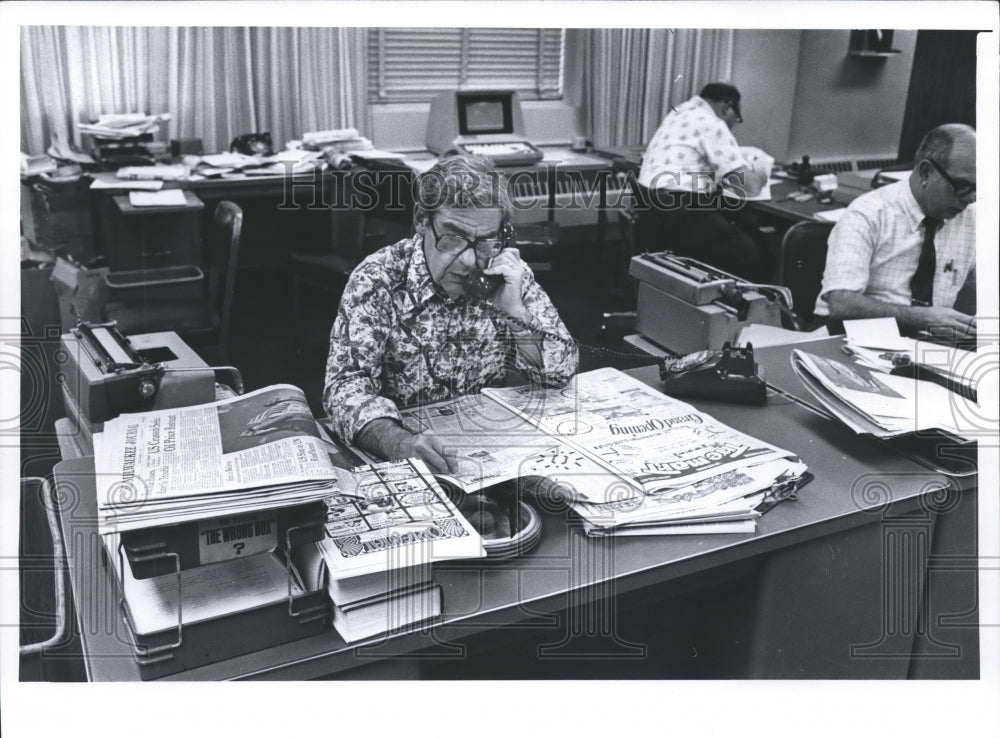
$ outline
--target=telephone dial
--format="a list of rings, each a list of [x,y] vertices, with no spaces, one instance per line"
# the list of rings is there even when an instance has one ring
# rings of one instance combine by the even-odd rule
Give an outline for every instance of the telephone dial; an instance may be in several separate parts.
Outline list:
[[[734,347],[727,341],[721,350],[708,350],[696,352],[676,359],[662,359],[660,366],[660,375],[663,382],[663,391],[668,395],[680,397],[696,397],[749,404],[764,404],[766,397],[766,385],[761,375],[763,370],[755,363],[752,345],[748,344],[744,347]]]
[[[470,278],[468,286],[468,293],[475,297],[485,300],[492,296],[504,283],[504,277],[500,275],[487,275],[479,271]],[[500,231],[500,239],[502,243],[502,250],[516,245],[516,233],[510,221],[504,218]]]
[[[252,156],[258,155],[265,156],[270,156],[274,153],[272,138],[269,132],[245,134],[235,137],[231,143],[230,151]]]

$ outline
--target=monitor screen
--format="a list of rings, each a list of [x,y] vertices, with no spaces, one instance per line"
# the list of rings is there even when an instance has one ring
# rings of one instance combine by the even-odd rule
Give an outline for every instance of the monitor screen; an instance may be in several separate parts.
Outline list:
[[[512,93],[458,93],[459,135],[504,134],[513,133],[512,110]]]

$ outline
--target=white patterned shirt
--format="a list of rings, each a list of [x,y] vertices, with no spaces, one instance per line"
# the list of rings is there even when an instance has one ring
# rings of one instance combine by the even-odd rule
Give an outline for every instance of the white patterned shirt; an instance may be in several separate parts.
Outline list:
[[[879,188],[855,199],[839,219],[828,239],[828,252],[822,286],[815,310],[817,315],[829,315],[829,309],[824,297],[832,290],[850,290],[890,304],[911,305],[910,282],[917,268],[924,238],[923,213],[913,196],[908,179]],[[933,283],[933,306],[951,307],[975,262],[976,204],[971,204],[954,218],[944,221],[935,234],[936,268]]]
[[[681,104],[666,116],[648,144],[643,157],[638,182],[649,189],[710,193],[717,189],[723,176],[748,164],[730,129],[703,98],[696,96]]]

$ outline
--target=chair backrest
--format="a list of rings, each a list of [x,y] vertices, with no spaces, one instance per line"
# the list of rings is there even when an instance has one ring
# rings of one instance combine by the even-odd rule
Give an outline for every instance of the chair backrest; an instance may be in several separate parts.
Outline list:
[[[235,285],[242,227],[243,211],[239,206],[230,201],[220,201],[216,207],[213,218],[209,240],[210,267],[211,272],[208,287],[208,300],[219,316],[219,327],[218,344],[224,350],[228,343],[228,336]]]
[[[833,223],[821,222],[799,222],[788,229],[782,241],[780,274],[781,284],[789,288],[793,297],[793,308],[801,319],[807,320],[813,316],[816,300],[820,292],[827,254],[827,240],[833,227]]]

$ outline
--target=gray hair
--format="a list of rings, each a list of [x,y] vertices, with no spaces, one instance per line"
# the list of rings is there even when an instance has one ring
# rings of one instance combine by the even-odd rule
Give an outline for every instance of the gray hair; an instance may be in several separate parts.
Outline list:
[[[432,213],[445,208],[499,208],[504,219],[510,219],[513,208],[507,188],[506,178],[495,170],[491,162],[484,157],[461,154],[441,158],[433,167],[418,177],[414,194],[414,223],[423,221]]]

